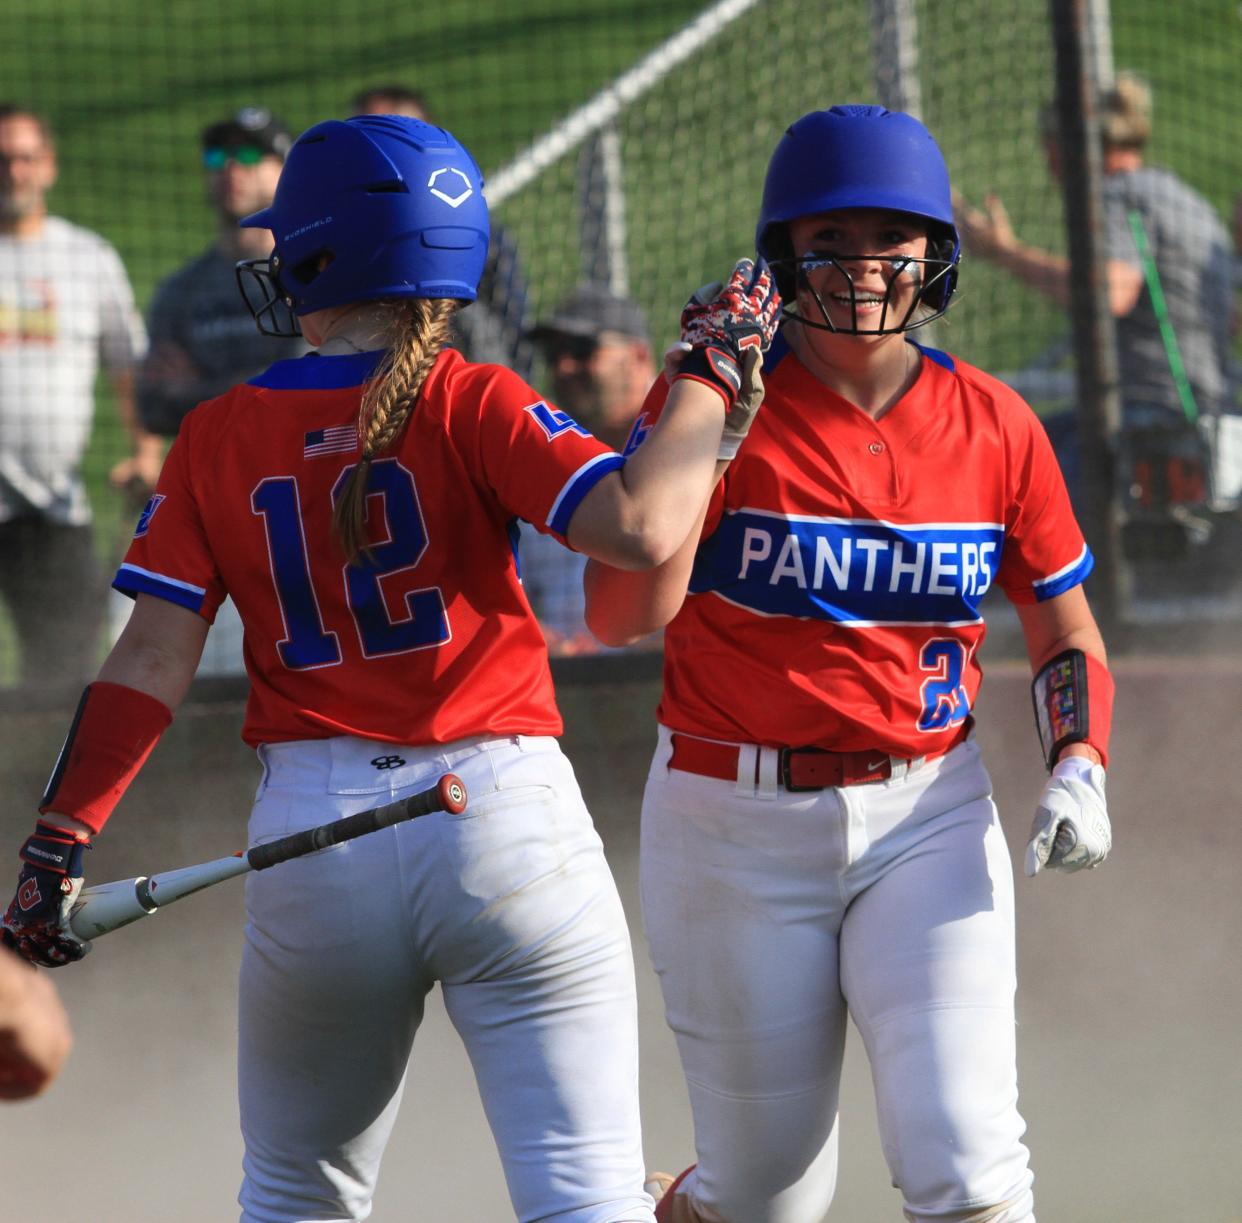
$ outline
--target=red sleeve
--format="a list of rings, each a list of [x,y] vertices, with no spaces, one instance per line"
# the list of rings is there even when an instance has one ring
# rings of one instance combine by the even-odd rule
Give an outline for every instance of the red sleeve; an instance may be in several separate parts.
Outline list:
[[[1065,482],[1045,430],[1027,404],[1015,395],[1012,409],[1006,412],[1006,437],[1010,449],[1009,470],[1013,473],[1003,555],[997,581],[1014,603],[1032,603],[1058,596],[1084,581],[1094,562],[1073,512]]]
[[[199,431],[200,413],[188,416],[166,459],[155,492],[141,513],[129,548],[112,585],[118,590],[132,597],[140,593],[152,594],[194,611],[211,623],[227,593],[210,549],[204,527],[202,509],[195,494],[192,473],[193,454],[202,445]]]
[[[448,426],[457,450],[509,513],[563,539],[575,508],[600,479],[623,466],[624,458],[539,394],[513,372],[498,366],[467,366],[448,388],[452,403],[447,408]]]

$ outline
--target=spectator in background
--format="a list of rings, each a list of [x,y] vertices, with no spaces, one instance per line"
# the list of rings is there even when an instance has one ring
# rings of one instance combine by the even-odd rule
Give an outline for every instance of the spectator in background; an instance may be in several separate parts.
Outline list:
[[[354,114],[395,114],[419,119],[425,122],[434,122],[424,94],[420,91],[401,85],[367,87],[353,95],[349,103]]]
[[[161,444],[138,425],[134,409],[132,371],[146,344],[127,274],[115,249],[99,235],[47,213],[46,195],[58,176],[53,136],[46,119],[22,105],[0,104],[0,594],[14,623],[21,653],[21,682],[28,687],[79,683],[95,669],[103,588],[93,543],[90,508],[80,470],[95,416],[95,382],[100,359],[111,376],[117,410],[132,442],[133,454],[113,467],[112,485],[154,487],[161,461]]]
[[[8,949],[0,948],[0,1100],[19,1100],[39,1094],[55,1079],[67,1059],[72,1045],[71,1028],[59,995],[50,979]]]
[[[1108,300],[1114,318],[1123,404],[1123,486],[1132,486],[1126,453],[1151,470],[1167,461],[1179,462],[1189,446],[1204,447],[1212,435],[1194,428],[1196,418],[1210,422],[1231,409],[1228,385],[1228,355],[1234,312],[1231,240],[1213,205],[1171,171],[1145,164],[1145,149],[1151,133],[1151,92],[1143,79],[1124,71],[1101,97]],[[990,194],[981,209],[955,199],[956,220],[967,252],[996,262],[1031,287],[1067,307],[1070,299],[1071,270],[1068,258],[1019,241],[1000,197]],[[1076,423],[1071,412],[1045,421],[1072,490],[1079,478]],[[1054,108],[1047,108],[1041,125],[1051,173],[1060,179],[1061,155]],[[1199,480],[1197,490],[1160,489],[1166,501],[1207,499],[1206,481]],[[1154,446],[1158,436],[1168,455],[1140,455],[1135,448]],[[1203,463],[1211,467],[1212,454],[1203,454]]]
[[[527,336],[526,321],[528,290],[513,239],[493,218],[488,253],[476,300],[468,310],[459,310],[453,318],[453,344],[469,362],[503,364],[529,381],[531,375],[533,352]],[[438,125],[421,92],[402,85],[384,85],[363,89],[350,98],[351,114],[396,114]]]
[[[270,205],[292,135],[269,110],[251,106],[205,128],[201,140],[208,198],[217,216],[217,237],[210,247],[163,280],[152,299],[148,320],[151,347],[139,371],[138,406],[144,428],[167,439],[175,436],[186,413],[197,404],[218,395],[282,359],[300,356],[307,350],[303,340],[261,335],[238,289],[234,266],[241,259],[265,258],[273,248],[270,231],[238,228],[239,219]]]
[[[575,289],[548,317],[529,331],[547,365],[555,404],[619,452],[624,449],[656,371],[649,332],[641,309],[630,299],[616,295],[600,284],[584,284]]]
[[[656,372],[647,325],[637,304],[596,284],[585,284],[569,295],[548,318],[529,332],[547,366],[554,405],[617,451],[624,451]],[[519,551],[524,589],[543,630],[551,653],[560,655],[599,651],[601,647],[585,626],[582,578],[586,557],[557,544],[551,537],[534,532],[524,534]]]

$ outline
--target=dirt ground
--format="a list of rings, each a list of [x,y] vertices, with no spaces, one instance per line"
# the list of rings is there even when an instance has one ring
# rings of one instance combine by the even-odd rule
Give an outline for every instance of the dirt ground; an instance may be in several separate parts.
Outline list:
[[[1242,657],[1232,656],[1164,660],[1121,659],[1110,790],[1116,849],[1104,868],[1091,874],[1028,880],[1019,873],[1026,832],[1043,776],[1032,724],[1025,666],[1003,663],[989,668],[979,709],[979,730],[1018,871],[1020,1078],[1040,1219],[1056,1223],[1242,1223],[1242,1169],[1236,1152],[1242,1127],[1242,809],[1230,759],[1242,750]],[[101,940],[88,960],[56,976],[75,1024],[78,1044],[65,1074],[43,1099],[0,1109],[0,1222],[219,1223],[233,1217],[240,1158],[232,1059],[243,887],[233,881]],[[692,1160],[688,1106],[637,920],[637,807],[650,749],[657,684],[644,677],[630,682],[561,686],[568,731],[565,740],[603,835],[635,930],[642,1024],[644,1124],[649,1166],[675,1171]],[[241,707],[227,704],[184,710],[88,861],[91,882],[153,872],[238,850],[258,769],[237,736]],[[389,1149],[372,1219],[499,1223],[513,1218],[468,1067],[436,997],[416,1046],[402,1114]],[[855,1038],[848,1051],[843,1101],[841,1179],[830,1221],[880,1223],[902,1217],[880,1153],[865,1059]],[[6,716],[0,758],[7,783],[0,846],[15,851],[67,724],[66,714]]]

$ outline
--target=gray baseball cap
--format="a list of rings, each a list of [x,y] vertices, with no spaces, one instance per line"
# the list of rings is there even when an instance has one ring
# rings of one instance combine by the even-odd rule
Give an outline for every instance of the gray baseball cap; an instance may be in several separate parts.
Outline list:
[[[604,332],[616,333],[646,342],[651,338],[642,311],[633,301],[615,294],[600,284],[588,283],[581,285],[560,303],[552,315],[539,322],[528,334],[538,343],[558,335],[593,338]]]

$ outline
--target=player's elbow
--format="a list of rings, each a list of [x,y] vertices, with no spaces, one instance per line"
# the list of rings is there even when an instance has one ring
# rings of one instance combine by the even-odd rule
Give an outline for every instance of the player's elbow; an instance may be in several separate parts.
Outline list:
[[[627,507],[607,520],[580,514],[574,517],[567,537],[572,546],[589,557],[617,569],[627,571],[645,571],[662,565],[672,557],[685,537],[685,525],[673,521],[665,516],[648,514]]]
[[[600,643],[613,649],[632,646],[664,628],[675,616],[685,598],[685,584],[681,573],[670,574],[668,570],[652,570],[646,573],[629,573],[592,561],[587,565],[584,577],[585,617],[588,628]]]
[[[617,649],[629,647],[641,640],[655,629],[646,629],[624,621],[616,613],[615,609],[598,603],[593,606],[588,598],[585,614],[585,619],[588,629],[600,644],[606,647]]]
[[[606,563],[620,570],[631,572],[645,572],[660,568],[673,558],[684,540],[685,531],[658,529],[645,534],[636,535],[621,542],[615,558],[599,557]]]
[[[615,551],[613,556],[602,556],[598,558],[617,568],[630,571],[644,571],[660,567],[674,555],[685,534],[684,530],[679,533],[662,522],[644,522],[635,525],[630,531],[618,534],[614,541]]]

